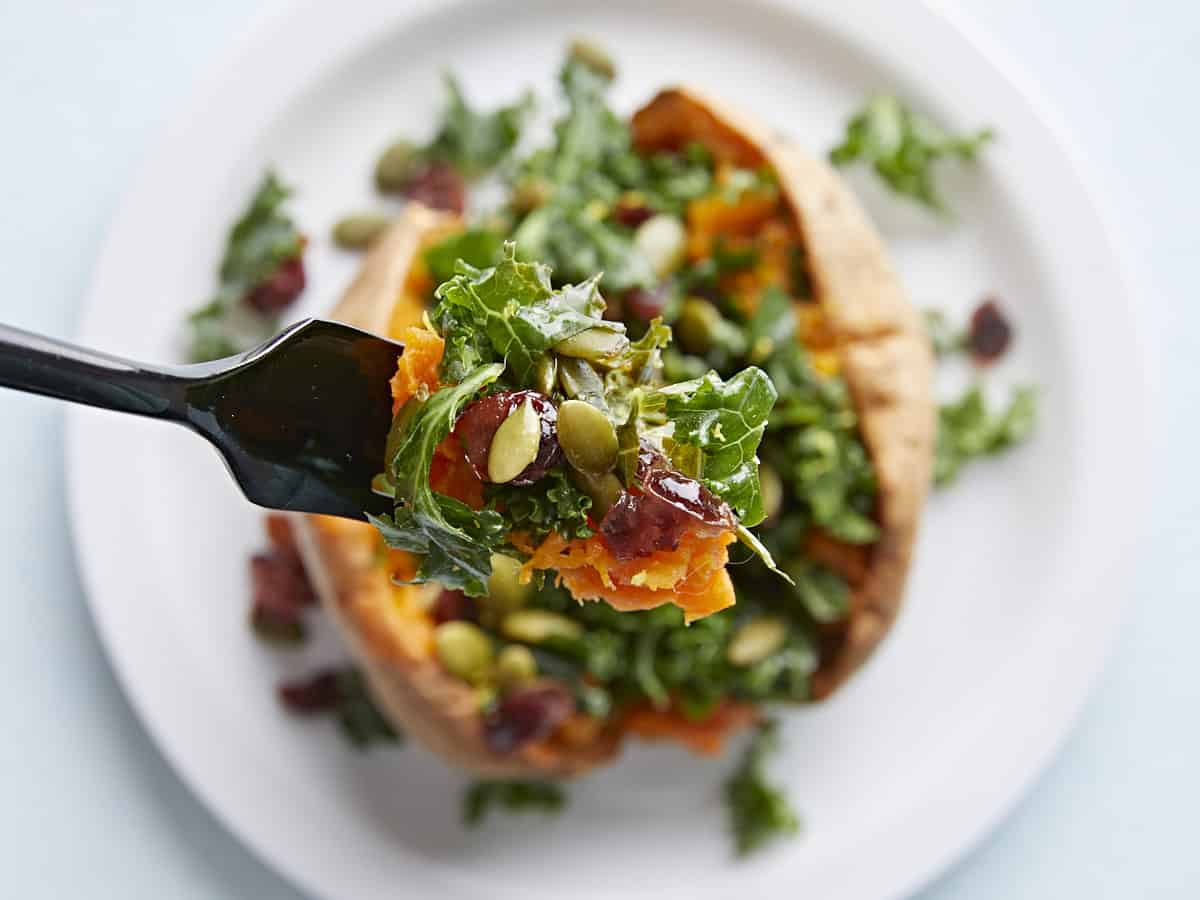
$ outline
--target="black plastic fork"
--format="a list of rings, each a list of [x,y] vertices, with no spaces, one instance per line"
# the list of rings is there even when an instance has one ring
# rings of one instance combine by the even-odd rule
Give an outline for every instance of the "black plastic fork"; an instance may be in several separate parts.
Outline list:
[[[337,322],[308,319],[293,326],[259,347],[238,356],[192,365],[156,366],[138,363],[0,325],[0,386],[106,409],[176,422],[205,437],[217,448],[246,498],[263,507],[363,519],[365,512],[390,512],[391,501],[371,491],[371,479],[382,470],[386,438],[391,420],[390,380],[404,346]]]

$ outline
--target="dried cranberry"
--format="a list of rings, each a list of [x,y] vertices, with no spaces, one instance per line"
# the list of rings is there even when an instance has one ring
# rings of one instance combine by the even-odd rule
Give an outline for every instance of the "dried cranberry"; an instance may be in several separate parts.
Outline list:
[[[434,621],[438,624],[450,621],[464,620],[477,622],[479,618],[479,608],[475,600],[466,596],[462,590],[443,590],[434,603],[431,611]]]
[[[334,710],[342,700],[341,679],[338,671],[330,669],[319,672],[313,676],[295,681],[282,683],[278,688],[278,695],[281,703],[291,711],[302,714],[314,714]]]
[[[420,203],[432,209],[449,211],[461,215],[466,208],[466,188],[464,179],[452,164],[442,161],[434,161],[424,166],[414,174],[404,189],[405,196],[412,201]]]
[[[483,481],[487,481],[488,459],[492,442],[497,429],[520,405],[529,399],[541,422],[541,440],[537,457],[511,483],[518,486],[532,484],[544,476],[548,469],[560,462],[561,452],[556,432],[557,410],[549,398],[537,392],[527,391],[502,391],[480,399],[469,405],[458,418],[453,433],[457,436],[476,475]]]
[[[605,306],[601,316],[607,321],[624,322],[624,313],[625,307],[621,295],[615,295],[605,298]]]
[[[278,516],[268,521],[268,534],[274,546],[269,551],[253,555],[249,561],[252,589],[251,624],[257,634],[268,640],[293,643],[302,640],[306,633],[302,616],[303,608],[315,604],[316,596],[302,564],[286,521]]]
[[[654,215],[654,211],[643,202],[637,199],[621,198],[613,208],[612,217],[614,221],[631,228],[636,228]]]
[[[256,310],[265,314],[278,313],[294,302],[305,287],[306,279],[302,258],[298,256],[279,264],[273,273],[251,290],[245,298],[245,302]]]
[[[619,560],[626,560],[646,556],[660,550],[675,550],[683,535],[689,532],[723,530],[733,527],[733,518],[729,507],[699,482],[670,469],[661,454],[643,447],[639,460],[639,475],[642,481],[642,494],[624,492],[601,521],[600,531],[608,547]]]
[[[626,560],[649,555],[655,551],[676,549],[682,536],[685,517],[654,497],[623,492],[601,521],[600,532],[616,559]]]
[[[651,496],[684,513],[703,525],[723,530],[734,527],[733,515],[729,507],[700,482],[668,468],[657,467],[651,470],[643,480],[643,489],[646,495]]]
[[[631,317],[647,322],[661,314],[669,298],[669,292],[665,286],[659,286],[653,289],[634,288],[625,293],[623,297],[623,307]]]
[[[298,614],[300,609],[315,603],[315,594],[304,570],[285,554],[275,550],[256,554],[250,559],[250,569],[253,588],[253,606],[284,613],[294,611]]]
[[[994,300],[989,299],[982,303],[974,312],[971,318],[967,338],[967,345],[974,360],[980,364],[989,364],[1003,355],[1011,343],[1013,331],[1010,324]]]
[[[566,687],[556,682],[544,680],[515,690],[505,695],[496,708],[486,716],[484,724],[486,741],[489,747],[497,753],[509,753],[526,743],[546,736],[575,711],[574,699]]]

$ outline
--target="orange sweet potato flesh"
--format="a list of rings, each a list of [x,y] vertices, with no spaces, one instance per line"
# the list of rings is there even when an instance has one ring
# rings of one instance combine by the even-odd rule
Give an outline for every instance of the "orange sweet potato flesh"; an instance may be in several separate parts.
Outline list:
[[[435,333],[421,327],[407,326],[399,330],[398,338],[404,345],[404,350],[399,359],[396,373],[390,382],[394,415],[410,399],[420,393],[435,391],[438,385],[438,368],[444,352],[444,340]]]
[[[699,755],[716,756],[722,752],[726,738],[757,721],[760,715],[753,704],[724,699],[712,712],[700,719],[690,719],[673,706],[661,711],[648,704],[635,705],[625,713],[621,723],[624,731],[647,740],[666,739],[676,741]]]
[[[690,622],[734,605],[735,597],[732,582],[725,568],[728,561],[728,545],[736,539],[732,531],[698,529],[684,535],[676,549],[656,551],[648,556],[621,561],[614,556],[601,535],[568,541],[553,532],[538,546],[529,550],[530,558],[522,569],[521,578],[528,583],[536,570],[556,570],[561,584],[578,600],[603,600],[622,612],[649,609],[669,603],[679,606]]]

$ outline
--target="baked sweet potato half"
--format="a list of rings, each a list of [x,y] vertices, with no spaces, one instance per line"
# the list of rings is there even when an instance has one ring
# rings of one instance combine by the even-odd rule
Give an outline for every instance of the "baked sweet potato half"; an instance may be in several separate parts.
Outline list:
[[[831,170],[755,121],[691,90],[666,90],[635,114],[629,127],[635,151],[651,158],[701,147],[710,157],[718,188],[728,173],[765,172],[768,188],[743,191],[735,198],[717,188],[687,202],[683,215],[687,258],[695,264],[753,243],[754,261],[722,276],[721,287],[751,319],[766,284],[795,306],[796,332],[813,370],[846,383],[849,410],[871,474],[873,502],[856,518],[857,539],[813,522],[794,538],[807,566],[832,574],[848,587],[846,608],[814,622],[814,651],[788,649],[774,615],[747,622],[715,616],[689,627],[718,633],[725,653],[693,677],[741,685],[738,691],[683,692],[630,664],[629,681],[645,677],[644,692],[615,691],[604,709],[584,711],[544,665],[515,691],[484,699],[480,685],[448,671],[438,658],[438,628],[461,615],[442,609],[465,601],[434,584],[411,584],[417,562],[408,552],[389,549],[371,525],[313,517],[294,519],[298,547],[323,605],[344,634],[380,708],[396,724],[450,762],[484,776],[566,778],[613,759],[626,734],[675,739],[700,752],[717,753],[725,736],[755,720],[761,691],[749,667],[766,651],[792,654],[786,664],[803,682],[789,697],[824,698],[856,670],[884,636],[897,614],[931,470],[935,417],[931,388],[933,358],[918,315],[906,298],[877,235],[854,198]],[[433,285],[422,251],[463,227],[456,217],[413,206],[374,245],[332,317],[409,341],[415,359],[426,352],[416,334]],[[647,652],[688,654],[688,629],[649,610],[624,614],[636,626],[605,619],[605,633]],[[595,645],[580,649],[578,693],[596,686]],[[420,390],[415,375],[401,371],[399,392]],[[626,290],[620,299],[630,308],[646,298]],[[565,636],[577,644],[583,628],[577,625]],[[523,635],[501,629],[505,638],[519,641]],[[698,297],[690,310],[705,311]]]

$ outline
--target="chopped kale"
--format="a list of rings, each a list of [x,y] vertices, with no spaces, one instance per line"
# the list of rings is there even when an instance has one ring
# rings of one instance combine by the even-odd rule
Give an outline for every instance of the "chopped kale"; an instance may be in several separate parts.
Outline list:
[[[464,794],[462,814],[464,823],[470,826],[480,825],[495,807],[510,812],[540,812],[546,814],[558,813],[564,806],[567,798],[561,786],[548,782],[521,780],[484,780],[473,783]]]
[[[738,854],[743,856],[758,850],[773,839],[794,835],[799,832],[800,823],[783,792],[768,782],[765,767],[767,757],[778,750],[778,727],[773,720],[762,725],[740,763],[725,784],[725,798]]]
[[[975,385],[967,390],[961,398],[940,407],[934,467],[934,482],[939,486],[947,485],[956,479],[963,465],[973,459],[998,453],[1027,439],[1032,432],[1037,416],[1035,389],[1028,387],[1019,387],[1014,390],[1006,408],[998,413],[989,412],[981,386]]]
[[[472,108],[467,102],[456,78],[448,74],[445,78],[447,100],[440,129],[423,154],[426,158],[452,163],[462,175],[470,179],[484,174],[506,158],[518,141],[524,123],[533,104],[531,95],[526,94],[517,103],[488,112],[482,112]]]
[[[856,161],[868,163],[892,191],[938,211],[944,211],[944,204],[934,185],[934,164],[942,158],[951,157],[970,162],[977,160],[981,148],[995,136],[991,129],[982,129],[969,135],[954,135],[944,130],[929,119],[913,111],[893,95],[880,95],[869,100],[862,110],[850,119],[842,142],[829,152],[830,160],[838,167]]]
[[[470,596],[485,596],[487,579],[491,572],[491,553],[499,547],[506,534],[503,518],[493,510],[473,510],[459,500],[433,491],[430,485],[430,468],[437,445],[450,433],[459,412],[482,388],[496,380],[504,370],[502,362],[479,367],[458,385],[440,389],[424,401],[413,397],[397,416],[388,440],[386,480],[397,503],[393,516],[368,516],[390,546],[421,555],[422,562],[414,580],[418,582],[436,581],[448,589],[461,589]]]
[[[291,192],[272,172],[268,171],[244,212],[231,229],[218,273],[219,287],[213,298],[189,316],[190,336],[189,357],[194,363],[231,355],[252,348],[273,334],[278,324],[278,312],[294,299],[304,285],[303,269],[299,266],[305,242],[283,207]],[[280,276],[286,265],[292,268]]]

